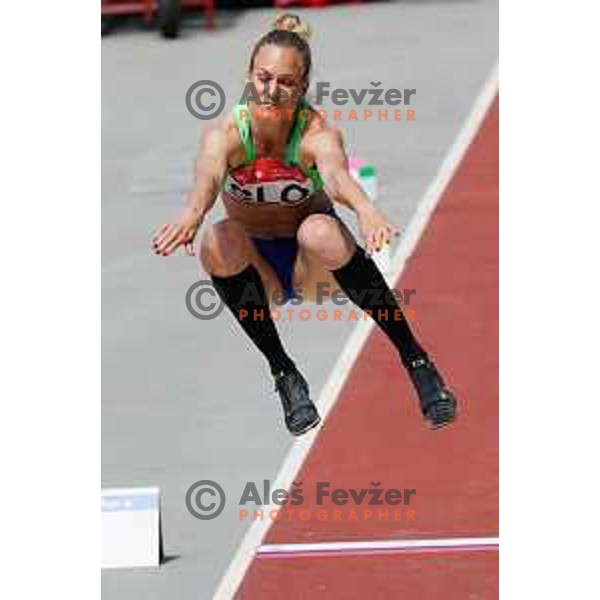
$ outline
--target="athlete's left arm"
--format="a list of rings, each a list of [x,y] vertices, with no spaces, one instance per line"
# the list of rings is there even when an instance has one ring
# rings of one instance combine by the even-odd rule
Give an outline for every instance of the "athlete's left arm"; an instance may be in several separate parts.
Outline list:
[[[350,174],[341,131],[334,129],[324,129],[316,133],[306,137],[306,152],[312,157],[323,180],[326,193],[332,200],[348,207],[356,212],[360,230],[365,242],[365,248],[368,253],[381,250],[397,232],[397,228],[377,209],[359,184]]]

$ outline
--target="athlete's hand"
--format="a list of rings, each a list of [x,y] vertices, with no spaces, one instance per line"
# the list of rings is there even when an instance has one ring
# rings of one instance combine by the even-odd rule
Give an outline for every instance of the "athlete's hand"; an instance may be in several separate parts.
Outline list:
[[[370,256],[375,252],[382,250],[385,246],[389,245],[393,237],[399,235],[398,229],[373,205],[368,205],[357,214],[359,228],[365,244],[366,253]]]
[[[187,254],[191,256],[195,255],[194,240],[202,221],[197,210],[187,207],[179,219],[174,222],[166,223],[157,229],[152,238],[152,247],[155,254],[162,256],[168,256],[174,252],[178,247],[183,246]]]

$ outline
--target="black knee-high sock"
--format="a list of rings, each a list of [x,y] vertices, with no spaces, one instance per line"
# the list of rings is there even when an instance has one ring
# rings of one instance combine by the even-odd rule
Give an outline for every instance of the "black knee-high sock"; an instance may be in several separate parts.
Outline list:
[[[362,246],[358,248],[347,264],[332,272],[341,289],[347,294],[349,298],[363,310],[369,310],[372,317],[396,347],[405,366],[418,357],[425,357],[426,353],[417,341],[410,328],[396,300],[393,296],[387,283],[372,259],[368,258]]]
[[[211,276],[215,288],[224,302],[229,308],[244,330],[258,348],[266,358],[274,375],[282,372],[286,373],[294,369],[294,364],[283,348],[280,338],[275,325],[271,318],[265,289],[261,278],[256,268],[251,265],[237,275],[225,277]]]

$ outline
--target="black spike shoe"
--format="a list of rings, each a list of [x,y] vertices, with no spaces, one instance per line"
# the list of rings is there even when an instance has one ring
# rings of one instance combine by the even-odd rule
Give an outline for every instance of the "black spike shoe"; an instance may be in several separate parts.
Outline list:
[[[308,384],[298,370],[295,369],[286,373],[282,372],[275,376],[275,388],[280,396],[284,412],[285,422],[288,429],[293,435],[298,436],[317,426],[320,422],[320,417],[316,408],[309,396],[309,391]]]
[[[453,395],[446,386],[441,376],[432,361],[426,357],[420,357],[408,363],[407,370],[418,395],[422,414],[429,422],[432,429],[437,429],[445,426],[454,421],[457,415],[457,401]]]

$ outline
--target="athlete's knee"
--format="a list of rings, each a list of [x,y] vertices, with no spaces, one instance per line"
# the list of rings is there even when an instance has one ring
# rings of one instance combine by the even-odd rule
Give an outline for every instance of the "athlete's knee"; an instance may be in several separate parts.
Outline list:
[[[300,246],[311,254],[330,260],[338,260],[349,253],[350,243],[347,239],[338,220],[328,215],[318,214],[314,214],[306,218],[302,223],[298,231],[297,236]]]
[[[328,249],[343,241],[339,224],[337,220],[327,215],[319,214],[315,214],[307,217],[300,226],[297,233],[298,242],[304,248],[309,251],[319,253]]]
[[[247,235],[242,225],[230,219],[225,219],[217,223],[203,227],[202,239],[200,246],[200,259],[205,269],[210,273],[228,275],[223,271],[240,270],[247,261],[247,257],[249,244]]]

